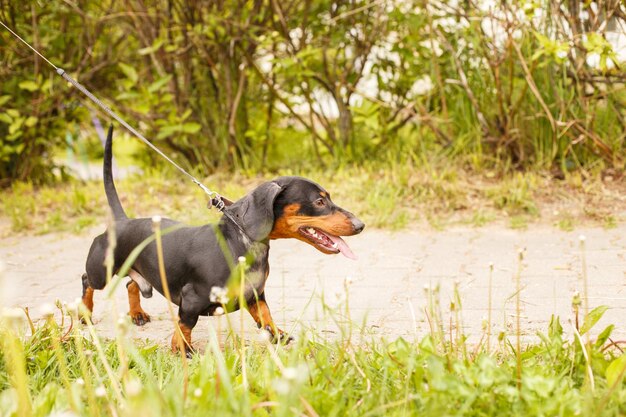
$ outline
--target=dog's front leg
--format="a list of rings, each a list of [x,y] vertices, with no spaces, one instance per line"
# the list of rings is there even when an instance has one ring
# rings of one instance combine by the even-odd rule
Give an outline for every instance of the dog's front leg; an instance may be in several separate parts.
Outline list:
[[[292,337],[276,326],[273,320],[268,306],[265,300],[264,292],[262,293],[254,303],[249,304],[247,308],[249,312],[259,328],[262,328],[270,333],[273,343],[279,343],[279,342],[287,344],[293,340],[293,337]]]
[[[182,348],[188,358],[191,358],[193,352],[191,334],[193,329],[198,321],[199,315],[194,313],[190,313],[183,310],[182,305],[179,311],[179,320],[177,330],[176,328],[171,341],[171,347],[173,352],[180,352]]]

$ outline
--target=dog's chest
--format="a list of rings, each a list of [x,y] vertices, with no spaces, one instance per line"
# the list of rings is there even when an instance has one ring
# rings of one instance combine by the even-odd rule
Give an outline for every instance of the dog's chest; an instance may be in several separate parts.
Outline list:
[[[265,283],[267,278],[266,274],[260,271],[250,271],[245,274],[244,297],[248,303],[255,300],[258,296],[264,292]]]
[[[249,252],[252,256],[253,261],[249,268],[243,273],[244,288],[246,301],[254,300],[259,295],[263,293],[266,281],[269,274],[269,266],[268,262],[269,248],[265,245],[258,245],[262,247],[253,247]]]

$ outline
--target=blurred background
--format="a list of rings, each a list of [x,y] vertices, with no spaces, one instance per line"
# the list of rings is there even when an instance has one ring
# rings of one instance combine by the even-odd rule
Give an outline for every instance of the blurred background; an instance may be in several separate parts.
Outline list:
[[[515,173],[537,172],[547,180],[574,178],[575,185],[593,179],[621,181],[625,161],[626,111],[626,7],[620,0],[580,1],[365,1],[260,0],[256,1],[114,1],[0,1],[0,18],[185,167],[200,176],[235,173],[248,177],[285,173],[331,175],[344,171],[348,180],[366,174],[370,183],[395,184],[425,198],[436,194],[447,201],[443,205],[461,209],[469,204],[446,187],[458,179],[473,177],[487,181],[503,180]],[[77,178],[87,179],[100,172],[103,132],[110,120],[4,29],[0,33],[0,187],[29,187]],[[116,155],[124,173],[169,170],[159,156],[117,127]],[[527,210],[522,196],[494,197],[495,205],[513,203]],[[388,191],[379,189],[371,199],[383,199]],[[518,182],[510,188],[525,190]],[[391,197],[403,198],[400,190]]]

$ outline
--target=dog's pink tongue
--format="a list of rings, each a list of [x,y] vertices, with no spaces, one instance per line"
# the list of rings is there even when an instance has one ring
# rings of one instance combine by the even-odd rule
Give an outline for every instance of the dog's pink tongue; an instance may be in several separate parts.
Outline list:
[[[342,238],[337,236],[331,235],[329,233],[328,237],[336,244],[340,252],[346,257],[350,259],[356,260],[358,258],[357,257],[352,251]]]

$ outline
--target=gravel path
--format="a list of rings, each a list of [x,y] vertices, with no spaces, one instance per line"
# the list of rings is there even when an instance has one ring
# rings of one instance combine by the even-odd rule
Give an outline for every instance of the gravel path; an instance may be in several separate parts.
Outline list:
[[[427,305],[426,289],[439,286],[445,323],[450,321],[449,305],[456,282],[462,298],[463,328],[472,341],[481,338],[483,319],[488,316],[489,262],[494,264],[492,292],[493,335],[515,323],[515,276],[518,266],[518,249],[526,248],[521,277],[522,325],[526,338],[533,338],[537,330],[545,330],[552,314],[559,315],[566,331],[571,335],[571,299],[576,290],[583,291],[581,252],[579,236],[584,234],[590,307],[606,304],[611,307],[595,330],[596,334],[608,323],[616,324],[615,338],[626,340],[626,224],[614,229],[582,228],[570,233],[543,226],[531,226],[527,231],[517,231],[497,226],[478,228],[456,228],[444,231],[413,230],[394,233],[367,229],[362,235],[346,239],[360,260],[353,261],[340,256],[327,256],[298,241],[273,241],[270,253],[271,274],[266,289],[268,302],[278,324],[288,331],[304,327],[330,337],[338,332],[338,325],[322,304],[342,313],[333,313],[339,324],[345,317],[345,281],[349,276],[349,317],[369,332],[387,337],[403,336],[411,338],[427,334],[429,327],[424,310]],[[95,229],[87,235],[59,234],[8,238],[0,241],[0,259],[4,264],[5,273],[0,288],[0,305],[30,307],[34,318],[40,317],[40,305],[58,300],[70,302],[81,295],[80,277],[91,240],[99,232]],[[151,339],[164,344],[168,343],[172,331],[164,298],[155,292],[155,296],[143,301],[144,308],[153,318],[153,322],[133,330],[134,337]],[[111,335],[117,316],[114,311],[127,312],[125,289],[120,285],[111,301],[106,299],[105,291],[96,292],[94,321],[103,335]],[[208,318],[201,318],[193,337],[200,346],[208,333]],[[247,337],[254,337],[255,327],[246,312],[244,320]],[[239,312],[229,317],[239,329]]]

